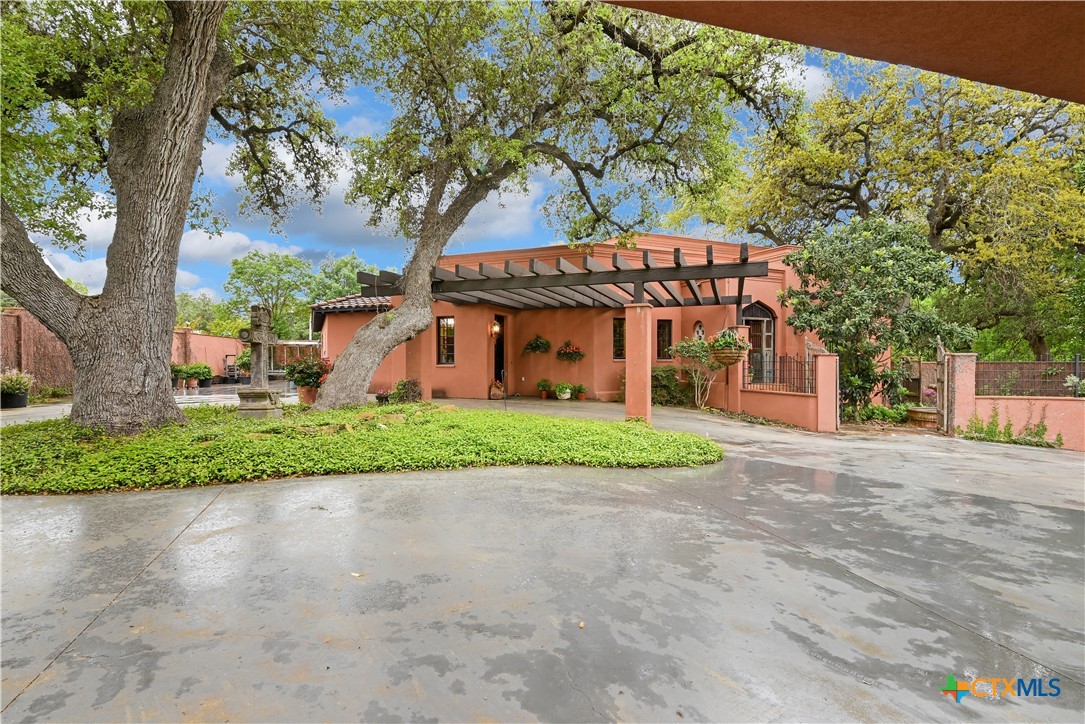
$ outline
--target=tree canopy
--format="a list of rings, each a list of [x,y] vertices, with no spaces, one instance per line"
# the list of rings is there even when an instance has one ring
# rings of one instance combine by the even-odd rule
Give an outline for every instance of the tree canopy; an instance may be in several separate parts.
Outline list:
[[[799,51],[785,43],[594,2],[544,3],[390,3],[374,5],[373,21],[363,29],[359,40],[367,50],[360,77],[395,111],[384,133],[356,141],[351,198],[369,210],[373,224],[389,224],[412,243],[412,256],[404,271],[404,300],[394,313],[362,328],[340,357],[317,402],[318,408],[359,402],[378,364],[390,351],[431,324],[430,270],[451,236],[485,197],[524,188],[531,174],[546,174],[561,184],[543,205],[550,224],[574,243],[590,243],[654,227],[664,201],[682,187],[694,195],[730,182],[737,167],[735,108],[743,107],[768,128],[784,128],[795,97],[785,78]]]
[[[323,107],[356,80],[361,56],[355,38],[369,11],[363,3],[249,2],[45,2],[3,4],[0,159],[3,289],[26,307],[68,346],[76,373],[73,421],[122,433],[183,420],[170,391],[169,366],[180,239],[187,223],[213,223],[207,193],[193,193],[205,141],[223,137],[234,144],[229,168],[241,176],[244,211],[268,210],[279,221],[299,194],[318,201],[325,193],[343,141]],[[31,234],[75,250],[83,241],[76,219],[87,209],[117,218],[107,257],[108,272],[101,295],[86,297],[67,288],[45,264]]]
[[[960,283],[939,298],[946,314],[982,329],[1002,326],[1026,341],[1036,355],[1048,351],[1047,340],[1069,325],[1060,304],[1075,281],[1076,258],[1085,247],[1085,195],[1081,193],[1080,174],[1085,108],[1076,104],[902,67],[829,57],[835,80],[823,96],[813,101],[787,136],[758,134],[747,151],[749,174],[744,183],[721,187],[715,197],[685,198],[670,222],[681,223],[695,215],[735,232],[752,234],[775,244],[804,244],[817,229],[876,214],[893,221],[922,225],[929,245],[952,256]]]
[[[893,224],[879,217],[856,218],[829,231],[816,228],[803,246],[783,259],[794,270],[801,284],[781,292],[782,301],[793,310],[787,323],[799,331],[813,331],[840,359],[841,396],[847,408],[867,407],[873,396],[885,394],[895,404],[900,372],[890,364],[892,353],[933,343],[939,335],[949,347],[971,342],[971,329],[942,321],[932,308],[919,302],[946,288],[950,282],[949,267],[944,255],[930,248],[917,225]]]

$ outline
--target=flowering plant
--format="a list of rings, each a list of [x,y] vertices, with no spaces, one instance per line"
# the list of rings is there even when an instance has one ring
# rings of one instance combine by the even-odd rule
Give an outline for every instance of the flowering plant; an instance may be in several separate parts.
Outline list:
[[[559,360],[571,362],[577,362],[586,356],[582,348],[577,345],[573,345],[571,341],[567,340],[558,348],[556,355]]]
[[[495,379],[490,385],[491,389],[503,390],[503,385],[500,381]]]
[[[0,376],[0,391],[7,394],[17,394],[29,391],[35,379],[29,374],[13,368],[2,371],[4,372]]]
[[[746,340],[741,337],[733,330],[721,330],[706,340],[709,350],[747,350],[751,348],[751,344]]]
[[[327,357],[319,360],[310,360],[298,359],[284,367],[285,378],[299,387],[319,387],[325,382],[333,367],[333,363]]]
[[[923,400],[930,406],[937,406],[938,400],[938,395],[937,390],[933,387],[929,386],[923,393]]]

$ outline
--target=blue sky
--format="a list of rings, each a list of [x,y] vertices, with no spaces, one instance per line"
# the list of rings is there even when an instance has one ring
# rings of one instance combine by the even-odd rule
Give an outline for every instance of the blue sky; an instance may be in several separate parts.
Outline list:
[[[223,232],[215,237],[199,229],[188,229],[183,236],[176,289],[223,298],[222,285],[229,273],[230,261],[254,249],[294,254],[315,263],[330,253],[339,257],[354,252],[365,261],[383,267],[402,267],[408,256],[404,241],[386,230],[368,227],[364,211],[343,201],[349,173],[345,169],[330,190],[320,211],[306,204],[296,206],[280,233],[271,233],[267,219],[242,218],[238,213],[237,179],[225,172],[231,147],[228,141],[205,142],[201,185],[216,193],[216,206],[228,219]],[[446,253],[541,246],[565,241],[545,224],[542,206],[554,182],[544,175],[532,176],[525,194],[492,195],[473,211],[447,247]],[[44,247],[46,258],[60,276],[72,278],[87,285],[93,293],[100,290],[106,275],[105,254],[113,232],[113,220],[86,216],[80,221],[88,240],[82,256],[54,248],[44,239],[35,239]],[[360,88],[348,94],[343,104],[327,110],[349,136],[379,134],[390,112],[366,89]],[[805,88],[809,100],[824,91],[831,79],[811,52],[804,65],[792,69],[793,80]],[[688,232],[699,236],[696,228]]]

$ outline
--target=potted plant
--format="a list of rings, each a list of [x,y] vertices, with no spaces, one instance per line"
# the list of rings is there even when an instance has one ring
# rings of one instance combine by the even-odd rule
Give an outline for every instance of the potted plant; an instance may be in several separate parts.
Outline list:
[[[575,363],[584,358],[585,354],[582,348],[577,345],[573,345],[568,339],[558,349],[556,355],[559,360]]]
[[[238,369],[241,373],[240,378],[240,384],[251,384],[251,370],[252,354],[251,347],[247,347],[237,356],[236,363]]]
[[[537,388],[540,393],[540,397],[545,400],[548,397],[551,390],[551,382],[546,378],[542,378],[537,383]]]
[[[585,386],[581,384],[575,384],[572,391],[577,400],[585,400],[586,396],[587,390]]]
[[[319,360],[298,359],[288,364],[284,369],[284,375],[287,380],[292,382],[297,386],[299,399],[302,404],[311,405],[315,403],[319,388],[326,380],[333,366],[326,357]]]
[[[185,366],[179,364],[171,363],[170,365],[171,379],[171,388],[177,388],[180,381],[184,379]]]
[[[192,364],[180,365],[180,379],[183,380],[182,387],[193,389],[199,385]]]
[[[523,349],[523,353],[546,353],[550,351],[551,347],[551,343],[547,340],[539,335],[535,335],[533,339],[526,343]]]
[[[724,367],[730,366],[745,359],[747,352],[751,347],[750,343],[738,335],[735,330],[723,330],[708,338],[707,345],[712,359],[715,363]]]
[[[553,386],[553,392],[556,399],[563,400],[568,400],[572,397],[573,391],[573,385],[567,382],[560,381]]]
[[[489,395],[489,399],[498,400],[504,398],[504,388],[500,380],[495,380],[490,384]]]
[[[199,388],[210,388],[212,383],[213,371],[208,364],[200,362],[201,363],[195,363],[189,366],[189,375],[196,380]]]
[[[5,409],[27,407],[29,399],[29,392],[34,380],[30,374],[14,369],[9,369],[0,374],[0,408]]]
[[[390,393],[382,388],[377,391],[375,397],[376,395],[377,404],[380,406],[388,405],[390,400]]]

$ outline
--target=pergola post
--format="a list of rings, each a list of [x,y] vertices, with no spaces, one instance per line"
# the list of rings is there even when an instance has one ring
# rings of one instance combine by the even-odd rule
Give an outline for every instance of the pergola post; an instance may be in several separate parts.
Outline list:
[[[742,377],[745,373],[745,364],[740,362],[730,366],[726,370],[726,409],[732,412],[742,412],[741,400]],[[737,325],[732,328],[741,339],[749,341],[749,325]]]
[[[625,367],[625,415],[627,419],[639,418],[651,422],[651,369],[653,340],[652,327],[652,305],[646,303],[625,305],[626,354]]]

